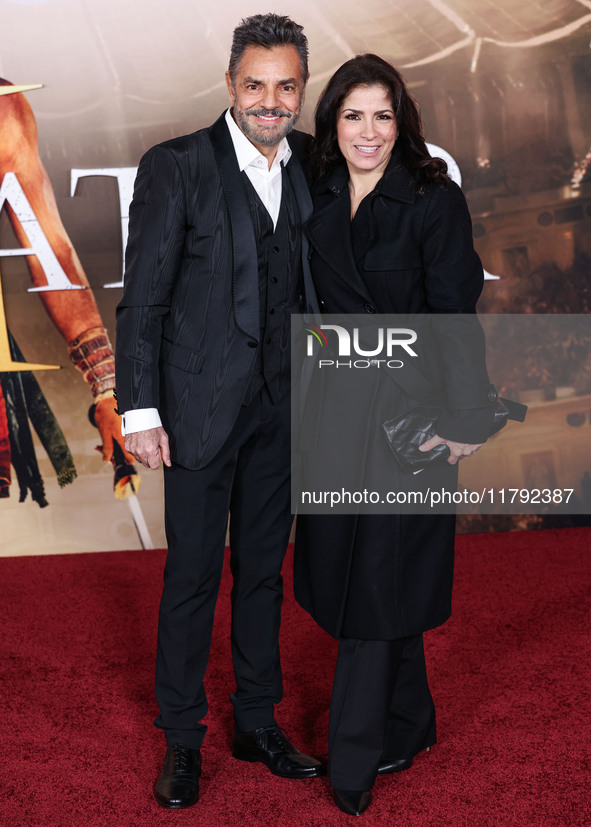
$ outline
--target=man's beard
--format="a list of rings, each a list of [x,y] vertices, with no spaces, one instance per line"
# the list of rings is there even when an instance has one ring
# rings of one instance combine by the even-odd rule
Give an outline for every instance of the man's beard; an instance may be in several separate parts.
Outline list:
[[[273,109],[253,108],[244,111],[234,102],[233,111],[236,122],[241,130],[252,143],[264,146],[273,146],[279,143],[294,127],[300,115],[300,110],[292,112],[278,108]],[[275,125],[258,125],[254,126],[248,119],[249,115],[261,116],[267,115],[286,118],[280,128]]]

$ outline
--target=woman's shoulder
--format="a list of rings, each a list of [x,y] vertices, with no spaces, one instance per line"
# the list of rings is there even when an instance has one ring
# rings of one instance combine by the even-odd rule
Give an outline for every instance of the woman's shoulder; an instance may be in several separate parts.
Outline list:
[[[443,183],[429,181],[425,182],[418,190],[426,209],[433,210],[443,210],[448,211],[453,214],[456,211],[463,211],[467,210],[467,204],[465,196],[461,188],[453,180],[449,179]]]
[[[376,192],[381,195],[412,207],[419,212],[425,210],[431,202],[445,204],[451,207],[455,200],[464,198],[461,191],[447,176],[434,180],[422,174],[420,169],[410,169],[400,162],[389,166],[384,175],[376,187]]]
[[[323,175],[314,179],[310,183],[310,189],[313,196],[329,192],[335,194],[339,194],[347,189],[348,181],[348,173],[346,165],[344,163],[332,167]]]

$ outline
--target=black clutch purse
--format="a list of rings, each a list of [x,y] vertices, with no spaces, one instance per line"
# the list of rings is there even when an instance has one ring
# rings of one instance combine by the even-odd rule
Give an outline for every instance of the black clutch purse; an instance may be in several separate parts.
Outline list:
[[[436,423],[444,407],[436,404],[424,404],[381,424],[387,442],[403,471],[415,474],[434,463],[446,460],[449,455],[449,448],[444,444],[440,444],[430,451],[425,453],[419,451],[419,446],[436,434]],[[497,397],[493,423],[489,435],[495,434],[505,426],[508,420],[525,421],[527,406],[503,398]]]

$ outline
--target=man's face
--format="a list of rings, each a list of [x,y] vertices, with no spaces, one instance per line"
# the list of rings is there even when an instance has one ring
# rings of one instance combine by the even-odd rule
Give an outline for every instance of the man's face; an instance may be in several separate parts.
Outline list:
[[[300,114],[304,96],[305,81],[302,76],[300,60],[296,48],[287,44],[269,49],[257,46],[248,46],[241,58],[233,84],[227,71],[226,80],[235,121],[247,137],[264,155],[268,156],[273,149],[293,128]]]

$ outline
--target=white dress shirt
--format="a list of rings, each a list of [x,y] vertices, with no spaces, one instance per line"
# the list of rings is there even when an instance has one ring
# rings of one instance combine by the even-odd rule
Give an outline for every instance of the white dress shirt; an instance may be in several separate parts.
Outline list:
[[[281,164],[286,165],[293,154],[285,137],[279,144],[275,156],[269,169],[268,161],[250,141],[237,125],[228,109],[225,116],[235,150],[240,171],[245,172],[272,219],[275,229],[278,221],[282,191]]]
[[[292,154],[287,139],[283,138],[279,144],[270,168],[267,160],[250,141],[237,125],[228,109],[225,116],[240,170],[245,172],[272,219],[275,229],[277,224],[280,209],[282,190],[281,166],[287,164]],[[161,426],[161,420],[157,408],[144,408],[127,411],[122,415],[122,435],[128,434]]]

